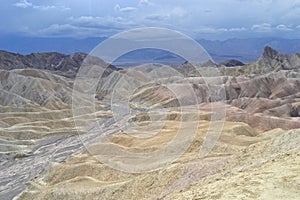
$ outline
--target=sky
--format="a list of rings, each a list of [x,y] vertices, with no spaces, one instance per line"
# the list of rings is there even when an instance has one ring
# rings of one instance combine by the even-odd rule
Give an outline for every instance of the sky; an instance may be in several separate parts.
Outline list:
[[[0,15],[2,22],[0,25],[0,35],[9,35],[52,38],[57,37],[83,38],[94,37],[107,37],[120,32],[134,28],[149,27],[163,27],[182,32],[193,38],[213,39],[224,40],[230,38],[278,37],[296,39],[300,38],[300,0],[190,0],[5,0],[1,0]]]

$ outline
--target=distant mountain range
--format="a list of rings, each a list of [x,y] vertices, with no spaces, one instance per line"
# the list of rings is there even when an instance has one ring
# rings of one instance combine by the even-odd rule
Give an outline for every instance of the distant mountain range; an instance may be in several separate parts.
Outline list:
[[[231,59],[235,59],[247,63],[253,62],[259,58],[262,53],[265,46],[269,46],[281,52],[289,54],[300,52],[300,39],[262,38],[252,38],[248,39],[229,39],[224,41],[216,40],[214,41],[201,39],[197,40],[207,51],[211,56],[215,63],[219,63]],[[29,54],[33,52],[60,52],[66,54],[72,54],[75,52],[79,52],[88,53],[106,38],[87,38],[83,39],[67,38],[34,38],[26,37],[4,36],[0,36],[0,49],[7,51],[23,54]],[[132,52],[125,55],[118,59],[119,64],[124,65],[128,63],[131,65],[135,63],[137,64],[145,62],[154,62],[166,64],[176,62],[182,62],[183,59],[171,53],[163,51],[146,49]]]
[[[28,54],[36,52],[60,52],[66,54],[72,54],[76,52],[81,52],[88,53],[94,48],[102,41],[107,38],[99,38],[101,37],[93,38],[78,39],[72,38],[43,38],[31,37],[9,36],[0,36],[0,50],[10,51],[11,52],[23,54]]]
[[[187,76],[198,76],[193,65],[176,55],[166,51],[151,49],[145,49],[141,51],[136,51],[131,54],[125,55],[112,64],[109,64],[100,58],[93,56],[89,56],[85,53],[74,53],[70,55],[55,52],[39,53],[33,53],[26,55],[18,54],[0,50],[0,69],[9,70],[31,68],[51,71],[57,74],[65,76],[70,78],[74,78],[84,59],[88,57],[85,63],[92,65],[96,65],[104,67],[109,66],[105,75],[107,75],[113,71],[129,67],[135,67],[135,64],[144,64],[148,62],[159,63],[153,68],[158,68],[162,64],[173,63],[171,66]],[[217,64],[210,60],[205,63],[199,63],[194,66],[201,67],[197,70],[208,70],[212,68],[217,68],[225,75],[237,76],[242,75],[265,75],[272,72],[275,74],[280,74],[285,73],[284,77],[299,77],[300,59],[300,53],[290,54],[281,53],[269,46],[263,48],[263,52],[257,60],[247,64],[235,59],[229,59],[218,64]],[[138,61],[132,62],[136,57]],[[286,72],[290,72],[287,75]]]
[[[253,38],[251,39],[229,39],[224,41],[220,41],[198,40],[199,43],[204,47],[214,60],[214,61],[218,63],[230,59],[236,59],[241,61],[245,63],[249,63],[254,61],[258,59],[263,52],[265,46],[269,46],[281,52],[288,54],[300,53],[300,39],[291,39],[269,38]]]

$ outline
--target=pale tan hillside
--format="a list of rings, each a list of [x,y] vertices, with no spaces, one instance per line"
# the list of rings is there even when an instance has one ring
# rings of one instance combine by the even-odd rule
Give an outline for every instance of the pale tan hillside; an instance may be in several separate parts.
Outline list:
[[[296,199],[299,182],[299,156],[298,152],[300,140],[299,130],[289,131],[275,130],[259,135],[245,123],[226,122],[221,137],[211,153],[203,159],[199,159],[198,154],[209,123],[208,121],[201,121],[201,125],[198,130],[196,138],[188,150],[176,162],[157,171],[138,174],[131,174],[112,169],[106,166],[88,154],[76,156],[63,163],[56,163],[42,176],[31,181],[28,189],[18,199],[94,199],[156,199],[160,198],[171,199],[217,199],[221,198],[226,199],[231,198],[242,199],[246,197],[250,199],[270,197],[276,197],[277,193],[284,197],[290,197]],[[127,132],[110,137],[110,141],[132,152],[154,151],[160,148],[173,137],[179,124],[176,120],[167,122],[165,126],[158,135],[150,139],[134,139]],[[97,144],[93,144],[90,151],[97,156]],[[141,126],[138,134],[148,131]],[[278,188],[273,194],[273,186]],[[287,194],[280,194],[284,189]]]

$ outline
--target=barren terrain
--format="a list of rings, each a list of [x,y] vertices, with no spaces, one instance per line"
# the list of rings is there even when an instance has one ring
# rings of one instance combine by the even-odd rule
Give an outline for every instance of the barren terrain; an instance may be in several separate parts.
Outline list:
[[[149,64],[127,69],[118,69],[110,65],[96,86],[92,110],[84,90],[74,92],[75,75],[85,55],[76,54],[72,57],[53,55],[35,54],[15,60],[20,67],[12,67],[10,60],[14,60],[9,53],[2,53],[0,58],[5,61],[0,71],[0,199],[171,199],[299,199],[300,191],[300,54],[286,55],[267,46],[262,55],[256,62],[241,66],[228,67],[223,65],[196,65],[193,70],[189,63],[174,67],[155,64]],[[41,65],[46,64],[45,68],[26,65],[32,57],[47,59]],[[105,62],[94,58],[89,64],[104,71]],[[52,68],[51,62],[60,66],[63,70]],[[122,157],[121,150],[129,153]],[[130,112],[124,108],[124,101]],[[168,146],[173,147],[161,153]]]

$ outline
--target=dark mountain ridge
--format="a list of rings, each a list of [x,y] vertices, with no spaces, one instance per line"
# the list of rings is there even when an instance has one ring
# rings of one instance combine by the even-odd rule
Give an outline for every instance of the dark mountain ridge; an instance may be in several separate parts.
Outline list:
[[[69,77],[74,77],[80,67],[87,57],[89,64],[102,66],[103,67],[108,67],[108,71],[118,70],[118,68],[112,65],[108,64],[104,61],[97,57],[87,55],[89,54],[81,53],[77,52],[70,55],[63,54],[55,52],[39,53],[33,53],[26,55],[4,51],[0,51],[0,69],[8,70],[19,69],[24,69],[29,68],[45,70],[53,71],[61,75]]]

